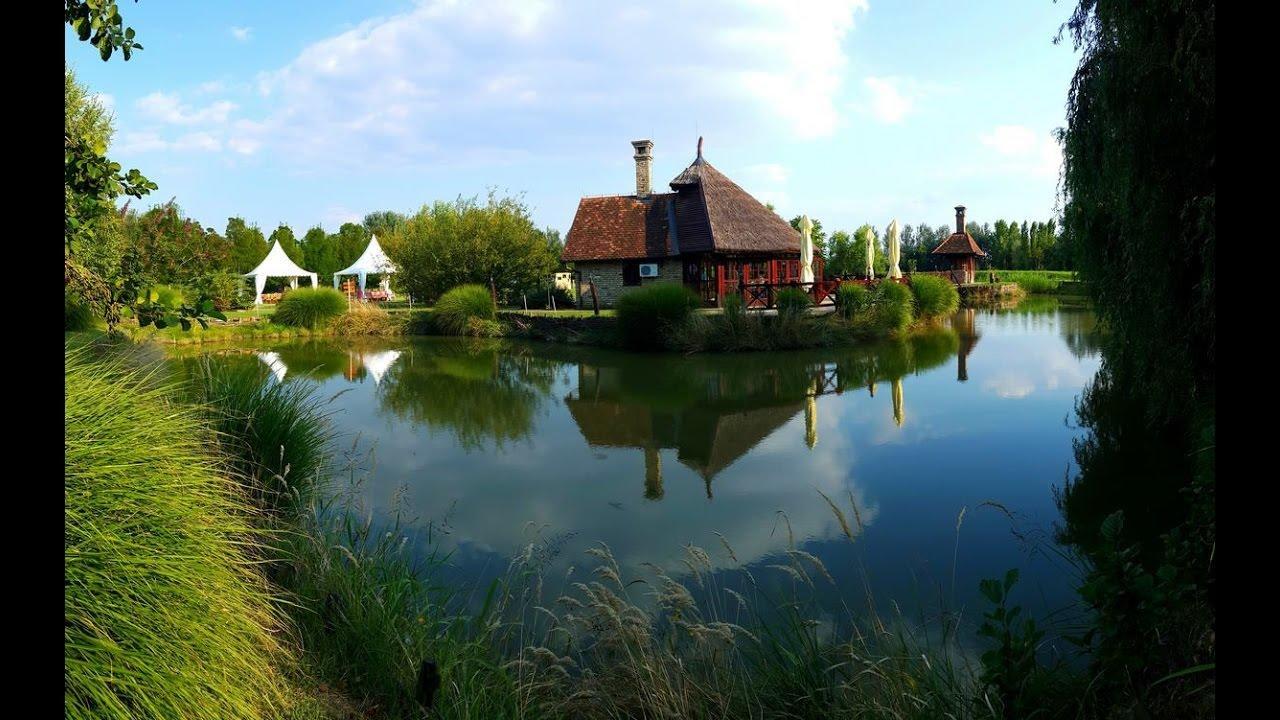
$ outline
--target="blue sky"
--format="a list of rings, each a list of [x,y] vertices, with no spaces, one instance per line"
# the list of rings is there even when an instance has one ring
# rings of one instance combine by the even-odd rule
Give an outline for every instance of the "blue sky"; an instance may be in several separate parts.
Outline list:
[[[114,111],[117,131],[109,155],[126,167],[137,167],[160,186],[154,202],[175,198],[190,215],[220,230],[237,214],[269,230],[284,221],[300,234],[317,223],[330,230],[375,210],[414,211],[426,202],[488,192],[522,193],[539,225],[568,230],[580,196],[633,192],[632,139],[655,141],[654,186],[661,189],[693,159],[699,134],[708,160],[786,217],[808,212],[829,230],[901,222],[951,223],[955,204],[966,204],[970,220],[1047,219],[1055,214],[1060,153],[1050,133],[1064,124],[1066,94],[1077,57],[1069,42],[1051,43],[1071,7],[1046,0],[1000,0],[981,4],[861,0],[601,3],[590,0],[377,0],[329,2],[173,2],[145,0],[120,6],[145,48],[128,62],[102,60],[67,30],[65,59]]]

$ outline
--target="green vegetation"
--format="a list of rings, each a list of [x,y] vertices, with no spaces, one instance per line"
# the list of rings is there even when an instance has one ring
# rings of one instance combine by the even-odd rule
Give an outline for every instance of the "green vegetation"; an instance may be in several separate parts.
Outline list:
[[[524,203],[517,198],[499,198],[491,193],[483,204],[475,198],[435,203],[422,209],[393,230],[383,240],[384,249],[400,268],[397,279],[401,287],[416,298],[429,302],[438,298],[447,290],[461,284],[474,284],[496,288],[498,302],[519,304],[521,294],[538,295],[546,288],[551,274],[559,263],[559,237],[535,227]]]
[[[91,330],[96,324],[96,319],[91,308],[70,291],[65,291],[64,296],[64,331],[69,332]]]
[[[844,320],[849,320],[866,311],[871,306],[871,293],[866,286],[853,283],[845,283],[838,287],[834,300],[836,310]]]
[[[65,716],[69,718],[213,718],[270,716],[283,705],[286,693],[280,669],[290,656],[281,639],[282,624],[271,603],[271,593],[252,561],[262,548],[252,526],[256,513],[229,477],[197,410],[173,403],[174,389],[149,372],[132,368],[121,360],[95,361],[86,347],[65,353],[64,594]]]
[[[299,288],[290,291],[281,299],[273,316],[273,322],[282,325],[316,330],[326,327],[331,321],[345,313],[348,308],[348,300],[341,292],[327,287]]]
[[[890,333],[899,333],[906,330],[914,320],[914,297],[910,288],[900,283],[892,281],[882,281],[876,285],[871,294],[873,323],[880,331]]]
[[[798,288],[784,288],[779,290],[775,301],[779,314],[788,315],[799,315],[804,313],[813,306],[812,298],[808,292]]]
[[[438,331],[447,335],[469,335],[490,336],[496,316],[496,307],[489,289],[479,284],[470,284],[455,287],[442,295],[434,306],[430,316]]]
[[[350,308],[331,323],[330,327],[335,334],[343,336],[386,335],[398,335],[404,333],[407,317],[406,313],[398,313],[395,317],[374,303],[352,303]]]
[[[658,350],[666,346],[666,337],[687,320],[701,304],[697,296],[689,289],[679,283],[659,282],[623,294],[615,305],[621,338],[627,347],[640,350]]]
[[[937,276],[923,275],[916,274],[910,278],[910,291],[915,297],[916,307],[919,314],[926,317],[941,317],[955,312],[959,306],[959,294],[954,284],[948,280]]]
[[[323,481],[331,436],[321,406],[305,383],[265,382],[267,371],[260,363],[215,363],[204,357],[196,365],[191,383],[195,403],[210,410],[209,425],[215,429],[225,455],[231,459],[231,470],[259,507],[277,513],[295,503],[308,501],[315,487]]]

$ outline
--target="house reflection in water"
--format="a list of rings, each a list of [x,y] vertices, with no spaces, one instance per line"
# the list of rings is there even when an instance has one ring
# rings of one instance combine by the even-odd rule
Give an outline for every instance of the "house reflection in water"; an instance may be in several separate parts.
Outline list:
[[[703,478],[707,497],[711,499],[713,478],[802,411],[806,413],[806,440],[812,447],[816,442],[817,411],[812,387],[785,391],[786,383],[770,383],[767,374],[756,379],[764,380],[748,392],[730,392],[728,385],[739,379],[713,373],[703,377],[702,394],[668,402],[654,402],[652,396],[627,391],[625,368],[578,365],[578,389],[564,400],[587,444],[593,447],[641,448],[644,452],[645,466],[644,496],[655,501],[664,496],[660,449],[676,449],[677,460]]]
[[[362,351],[351,349],[348,353],[348,364],[343,374],[346,379],[353,382],[363,378],[366,374],[374,380],[375,385],[379,385],[387,372],[400,356],[402,352],[394,350],[387,350],[376,352]]]
[[[959,348],[957,354],[957,381],[964,382],[968,381],[967,358],[980,339],[980,335],[977,331],[975,322],[976,310],[972,308],[959,309],[953,319],[952,326],[959,339]]]

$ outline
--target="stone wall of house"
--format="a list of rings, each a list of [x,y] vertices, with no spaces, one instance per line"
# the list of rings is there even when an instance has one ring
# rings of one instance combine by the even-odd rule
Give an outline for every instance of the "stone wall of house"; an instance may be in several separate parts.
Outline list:
[[[580,274],[579,307],[590,308],[592,304],[588,282],[595,281],[601,308],[612,308],[622,293],[657,282],[683,282],[682,263],[679,258],[668,258],[661,261],[655,261],[659,266],[659,278],[641,278],[641,286],[623,286],[623,261],[580,261],[575,263],[575,268]]]

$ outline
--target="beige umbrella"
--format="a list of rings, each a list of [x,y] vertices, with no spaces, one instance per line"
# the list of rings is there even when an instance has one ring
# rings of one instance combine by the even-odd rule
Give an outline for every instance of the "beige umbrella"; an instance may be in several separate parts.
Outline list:
[[[892,279],[898,279],[903,276],[899,267],[900,261],[900,249],[899,226],[896,217],[891,223],[889,227],[889,258],[890,266],[888,276]]]
[[[904,409],[902,383],[901,378],[892,380],[892,389],[893,415],[896,423],[900,428],[904,423]]]
[[[812,264],[814,249],[812,238],[812,222],[805,214],[801,219],[801,229],[802,235],[800,264],[800,283],[814,283],[814,275]]]
[[[874,245],[875,241],[871,230],[867,227],[863,232],[863,236],[865,240],[866,248],[866,264],[865,273],[868,278],[874,278]]]
[[[818,440],[817,423],[817,407],[816,402],[815,389],[811,388],[806,394],[805,403],[805,441],[808,448],[813,449],[816,445]]]

